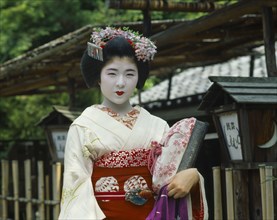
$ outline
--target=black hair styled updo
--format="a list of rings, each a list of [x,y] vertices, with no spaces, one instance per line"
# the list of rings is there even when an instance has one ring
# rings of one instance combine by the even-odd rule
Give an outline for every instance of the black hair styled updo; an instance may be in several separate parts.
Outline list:
[[[85,50],[81,60],[81,72],[83,76],[84,80],[86,84],[89,88],[97,85],[100,79],[100,74],[102,69],[106,63],[110,60],[115,57],[128,57],[134,60],[137,66],[138,70],[138,82],[136,87],[139,89],[142,89],[147,78],[149,73],[149,61],[138,61],[135,55],[135,50],[127,40],[123,36],[119,36],[114,38],[107,42],[107,43],[103,49],[103,61],[98,60],[93,58],[88,55],[87,49]]]

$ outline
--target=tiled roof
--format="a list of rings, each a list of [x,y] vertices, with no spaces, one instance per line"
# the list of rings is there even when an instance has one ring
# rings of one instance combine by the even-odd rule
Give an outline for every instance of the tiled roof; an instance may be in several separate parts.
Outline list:
[[[64,106],[60,106],[54,105],[53,107],[53,111],[52,111],[41,119],[41,120],[36,124],[40,126],[42,125],[49,124],[51,120],[52,122],[54,117],[54,121],[56,121],[56,116],[58,114],[60,114],[67,119],[70,123],[72,122],[81,114],[82,110],[80,109],[69,109],[69,108]],[[56,123],[58,122],[54,122]]]
[[[241,77],[227,77],[229,76],[220,77],[208,77],[214,83],[208,90],[204,96],[201,103],[199,107],[200,110],[209,110],[221,107],[228,104],[232,103],[245,104],[250,105],[257,104],[266,106],[274,104],[277,104],[277,77],[253,77],[249,78]]]
[[[244,56],[229,61],[224,63],[201,67],[187,69],[177,74],[172,77],[172,82],[170,96],[170,100],[186,97],[193,96],[205,93],[212,84],[208,78],[210,76],[231,76],[248,77],[250,72],[250,56]],[[151,102],[164,101],[167,99],[167,94],[169,82],[168,79],[163,81],[151,88],[141,93],[141,97],[142,103],[147,103]],[[264,55],[255,58],[254,65],[253,77],[266,77],[267,75],[266,70],[265,57]],[[138,104],[138,96],[134,96],[131,100],[131,104]],[[256,49],[258,52],[263,51],[263,48]]]

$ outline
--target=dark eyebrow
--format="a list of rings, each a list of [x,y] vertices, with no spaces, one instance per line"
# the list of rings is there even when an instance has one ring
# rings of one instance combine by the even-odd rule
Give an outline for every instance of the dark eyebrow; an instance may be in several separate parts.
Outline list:
[[[106,69],[109,70],[118,71],[116,68],[110,68]]]
[[[106,70],[111,71],[118,71],[118,69],[114,68],[109,68]],[[135,69],[129,68],[131,69],[126,69],[126,72],[131,72],[129,71],[135,72]]]
[[[125,71],[131,71],[135,72],[135,69],[128,69]]]

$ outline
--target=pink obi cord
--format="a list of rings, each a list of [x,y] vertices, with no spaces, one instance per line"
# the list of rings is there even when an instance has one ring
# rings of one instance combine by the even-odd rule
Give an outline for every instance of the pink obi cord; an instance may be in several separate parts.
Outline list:
[[[124,191],[122,192],[95,192],[95,196],[97,200],[125,200],[125,193]]]

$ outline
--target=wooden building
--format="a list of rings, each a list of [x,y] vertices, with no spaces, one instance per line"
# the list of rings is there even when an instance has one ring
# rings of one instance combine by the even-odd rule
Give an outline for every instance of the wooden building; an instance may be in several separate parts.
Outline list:
[[[218,134],[221,147],[221,164],[222,176],[227,175],[223,179],[222,192],[226,192],[226,215],[227,219],[275,219],[277,214],[277,183],[272,178],[277,175],[277,127],[276,123],[277,115],[277,77],[209,77],[213,83],[203,98],[199,108],[212,114],[215,126]],[[269,172],[264,180],[262,176],[264,167]],[[229,172],[230,180],[226,177]],[[268,190],[263,190],[266,186]],[[229,209],[230,205],[233,208]]]
[[[120,1],[115,0],[109,1],[110,7],[129,10],[141,10],[145,17],[142,22],[114,24],[115,27],[127,26],[148,36],[155,42],[158,48],[158,52],[151,66],[150,75],[161,77],[170,77],[177,68],[184,70],[190,67],[204,66],[224,62],[236,57],[246,55],[255,55],[254,48],[264,45],[266,53],[266,63],[268,76],[277,76],[274,43],[276,39],[277,5],[276,0],[220,1],[191,1],[187,3],[172,3],[168,1],[156,0],[147,5],[147,1],[134,1],[130,0]],[[68,92],[71,98],[71,106],[75,106],[74,97],[75,92],[86,87],[80,74],[79,62],[94,26],[88,25],[59,38],[0,65],[0,97],[22,95],[58,93],[64,91]],[[198,18],[191,20],[180,19],[176,20],[151,20],[151,13],[154,9],[165,12],[202,13]]]
[[[74,120],[81,114],[81,110],[77,109],[74,110],[64,106],[53,106],[53,111],[52,111],[47,115],[39,121],[37,125],[42,127],[44,129],[49,148],[49,156],[51,161],[54,162],[62,162],[63,164],[64,156],[64,149],[67,137],[67,134],[69,127]]]

